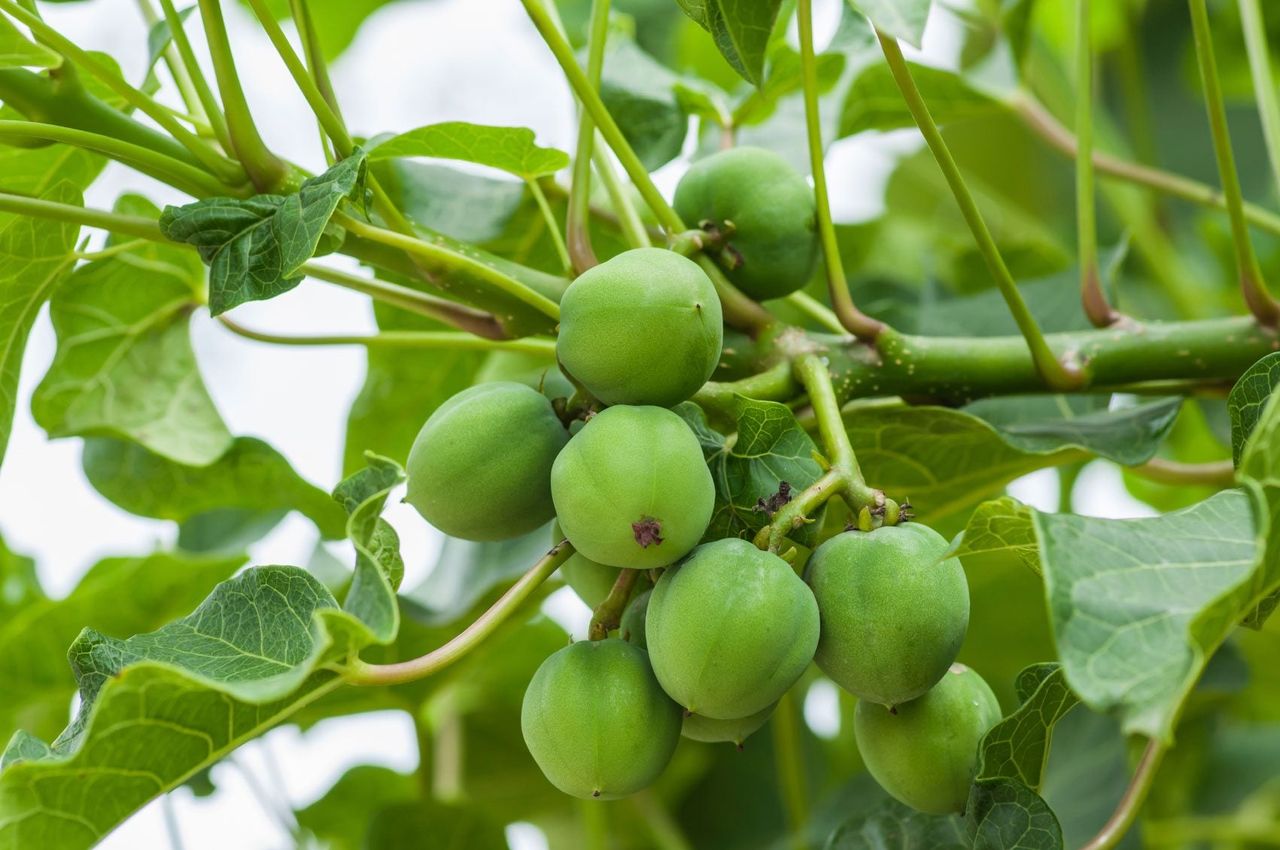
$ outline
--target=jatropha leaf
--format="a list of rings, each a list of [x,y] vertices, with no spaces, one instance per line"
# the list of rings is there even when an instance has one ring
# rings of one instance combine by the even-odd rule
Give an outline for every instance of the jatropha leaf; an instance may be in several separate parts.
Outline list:
[[[772,32],[782,5],[782,0],[678,0],[687,15],[711,34],[718,49],[731,66],[747,81],[759,87],[763,82],[765,58]]]
[[[347,534],[357,552],[356,569],[343,607],[371,627],[381,642],[391,641],[399,627],[399,609],[394,595],[403,577],[404,565],[399,550],[399,539],[393,527],[380,516],[390,491],[405,479],[403,468],[391,460],[367,452],[368,466],[345,479],[334,491],[333,497],[348,513]]]
[[[1263,519],[1259,524],[1270,532],[1265,534],[1266,552],[1248,590],[1255,596],[1257,604],[1245,614],[1244,625],[1260,629],[1280,603],[1280,393],[1273,391],[1263,406],[1240,456],[1238,475],[1253,495],[1256,506]]]
[[[1280,382],[1280,352],[1274,352],[1261,358],[1246,370],[1233,387],[1228,396],[1228,412],[1230,417],[1233,458],[1235,465],[1239,468],[1246,443],[1253,431],[1274,389]]]
[[[534,131],[527,128],[494,126],[455,121],[423,126],[398,135],[379,143],[368,152],[369,161],[407,157],[428,157],[464,161],[495,168],[525,179],[531,179],[555,173],[569,165],[569,155],[561,150],[537,146]]]
[[[1023,699],[1022,704],[987,733],[982,742],[977,780],[1013,779],[1033,790],[1038,790],[1042,781],[1054,724],[1079,702],[1078,698],[1068,687],[1060,665],[1046,663],[1028,667],[1019,674],[1017,688]]]
[[[209,310],[215,316],[245,302],[272,298],[294,288],[303,279],[298,270],[317,253],[333,215],[344,199],[356,199],[363,190],[365,152],[358,150],[322,174],[304,182],[297,193],[289,195],[258,195],[244,200],[226,197],[209,198],[179,207],[167,206],[160,218],[161,229],[169,239],[194,245],[209,267]]]

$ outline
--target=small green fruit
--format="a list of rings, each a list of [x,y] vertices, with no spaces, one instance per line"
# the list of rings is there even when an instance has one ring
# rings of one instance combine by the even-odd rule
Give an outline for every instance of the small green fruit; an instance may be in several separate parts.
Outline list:
[[[564,369],[598,399],[607,404],[630,404],[672,406],[691,397],[710,377],[720,358],[723,334],[721,305],[712,283],[696,263],[671,251],[651,247],[626,251],[580,275],[566,290],[560,302],[560,326],[555,350]]]
[[[664,566],[679,559],[698,543],[710,520],[714,503],[714,484],[696,437],[681,418],[664,408],[618,406],[606,409],[593,417],[556,457],[551,475],[551,488],[559,524],[575,548],[589,559],[608,566],[643,569]]]
[[[837,535],[819,546],[807,565],[806,578],[816,597],[822,620],[821,638],[815,658],[819,667],[839,685],[862,699],[891,707],[919,697],[937,682],[956,658],[967,631],[970,599],[963,569],[957,558],[942,559],[949,545],[945,539],[928,527],[915,522],[882,527],[870,532],[853,531]]]
[[[775,703],[745,718],[725,720],[714,719],[698,714],[690,714],[684,718],[681,733],[685,738],[708,743],[732,743],[741,749],[745,740],[762,727],[773,713],[776,707]]]
[[[679,707],[660,689],[644,650],[619,639],[577,642],[551,655],[535,673],[524,696],[521,715],[522,732],[530,754],[551,783],[565,793],[582,798],[617,799],[649,786],[666,767],[678,741],[681,719]]]
[[[471,387],[450,398],[430,416],[415,440],[407,460],[407,499],[430,524],[448,535],[476,541],[493,541],[517,537],[541,526],[554,516],[550,490],[551,465],[569,437],[547,398],[525,385],[508,382],[494,382]]]
[[[699,546],[685,561],[666,571],[656,585],[649,603],[646,625],[647,642],[656,675],[667,693],[690,712],[722,720],[745,718],[775,703],[799,678],[812,660],[819,634],[819,614],[812,592],[784,560],[741,539],[729,538]]]
[[[652,596],[652,590],[647,590],[632,599],[628,604],[620,620],[619,633],[621,638],[638,646],[647,649],[646,629],[646,617],[649,602]]]
[[[563,579],[589,608],[593,609],[606,599],[613,587],[621,570],[617,568],[596,563],[576,551],[558,568]],[[566,538],[557,521],[552,526],[552,541],[553,545]]]
[[[782,297],[802,288],[812,275],[818,254],[815,198],[809,183],[779,155],[760,148],[738,147],[712,155],[693,164],[679,183],[674,198],[674,208],[690,228],[706,221],[724,229],[730,223],[734,229],[728,240],[728,251],[718,261],[731,281],[757,301]]]
[[[964,666],[956,663],[930,691],[920,698],[891,709],[866,701],[859,701],[855,710],[854,726],[856,743],[869,772],[892,797],[922,812],[940,815],[964,811],[976,768],[979,745],[983,736],[1002,718],[997,699],[981,676]]]

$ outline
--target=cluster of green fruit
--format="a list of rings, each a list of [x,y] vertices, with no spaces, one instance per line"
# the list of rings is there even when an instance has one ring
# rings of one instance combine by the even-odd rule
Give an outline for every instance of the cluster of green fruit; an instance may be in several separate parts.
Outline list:
[[[802,578],[787,560],[737,538],[705,540],[716,492],[698,440],[683,419],[669,408],[692,397],[714,373],[722,354],[723,320],[715,286],[697,263],[673,251],[647,248],[627,251],[580,275],[563,294],[556,355],[568,384],[540,390],[514,381],[481,382],[448,400],[426,422],[408,457],[408,499],[431,524],[450,535],[480,541],[514,538],[555,520],[554,541],[567,539],[575,550],[560,571],[589,607],[598,607],[616,587],[632,586],[616,637],[574,643],[549,657],[534,675],[523,701],[522,728],[530,753],[551,782],[566,793],[585,798],[619,798],[650,785],[666,767],[681,735],[706,742],[742,742],[767,721],[777,703],[813,662],[859,699],[854,730],[868,770],[897,798],[927,812],[957,811],[965,804],[979,739],[1000,715],[991,691],[977,675],[953,664],[968,625],[968,592],[963,572],[938,533],[916,523],[840,533],[815,549]],[[804,285],[816,261],[812,194],[806,182],[772,153],[736,148],[695,164],[676,191],[681,216],[700,222],[730,279],[756,298],[776,297]],[[577,405],[551,401],[563,388],[591,401],[584,422]],[[620,573],[631,570],[638,581],[618,583]]]

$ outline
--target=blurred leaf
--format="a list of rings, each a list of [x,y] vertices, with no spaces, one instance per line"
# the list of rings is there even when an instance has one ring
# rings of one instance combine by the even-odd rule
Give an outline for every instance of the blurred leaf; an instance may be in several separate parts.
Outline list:
[[[148,58],[146,68],[150,71],[173,42],[174,34],[169,25],[167,18],[161,17],[150,29],[147,36]],[[184,23],[196,10],[197,6],[193,5],[177,11],[178,20]]]
[[[983,737],[976,782],[998,779],[1012,779],[1033,790],[1038,789],[1042,782],[1054,726],[1063,715],[1077,704],[1078,700],[1068,687],[1060,666],[1056,664],[1041,664],[1025,669],[1019,676],[1017,687],[1020,694],[1025,694],[1022,704],[1011,714],[1003,719]]]
[[[973,846],[966,833],[963,820],[957,816],[937,816],[924,814],[888,797],[870,811],[856,816],[842,824],[831,836],[824,850],[913,850],[918,847],[933,850],[969,850]]]
[[[771,113],[781,98],[802,89],[801,65],[799,53],[784,42],[778,42],[770,49],[767,75],[759,88],[751,90],[735,107],[732,114],[732,123],[736,126],[758,122]],[[827,52],[817,56],[815,60],[815,69],[819,93],[830,91],[838,82],[845,68],[846,60],[843,54]]]
[[[1240,466],[1244,448],[1276,386],[1280,381],[1280,352],[1274,352],[1261,358],[1244,372],[1232,388],[1228,397],[1228,409],[1230,416],[1233,460],[1236,466]]]
[[[30,41],[12,22],[8,17],[0,16],[0,68],[58,68],[62,63],[62,56],[48,48]]]
[[[30,604],[42,601],[47,598],[40,583],[36,570],[34,559],[12,551],[4,540],[0,537],[0,620],[8,617]]]
[[[921,47],[922,39],[932,0],[848,0],[850,6],[856,11],[860,11],[870,19],[876,28],[917,48]]]
[[[647,169],[655,170],[679,155],[688,131],[688,117],[676,94],[676,88],[681,82],[679,77],[654,59],[625,34],[614,32],[607,43],[600,85],[600,96],[628,142]]]
[[[917,126],[886,63],[867,64],[854,79],[845,97],[840,114],[838,137],[847,137],[869,130],[883,131]],[[961,75],[951,71],[917,63],[908,63],[914,81],[937,124],[941,126],[956,121],[983,117],[1009,108],[993,95],[974,87]]]
[[[295,812],[299,826],[332,850],[366,850],[365,839],[374,821],[386,807],[419,801],[420,787],[417,777],[411,774],[403,774],[386,767],[371,765],[360,765],[347,770],[322,797]]]
[[[306,6],[310,13],[312,23],[324,57],[330,60],[335,59],[349,47],[364,22],[382,7],[390,4],[394,0],[307,0]],[[290,17],[288,0],[267,0],[267,6],[277,20],[284,20]]]
[[[199,466],[213,462],[229,448],[232,439],[201,378],[188,332],[189,316],[203,299],[204,270],[192,252],[161,243],[144,242],[78,267],[55,292],[49,309],[59,343],[53,362],[31,399],[34,418],[53,437],[98,435],[129,439],[175,462]],[[116,203],[116,212],[154,219],[160,211],[139,195],[125,195]],[[109,249],[121,248],[129,243],[114,236],[106,242]]]
[[[444,122],[417,128],[381,142],[371,149],[368,155],[370,161],[409,157],[426,157],[458,160],[495,168],[525,179],[530,179],[552,174],[569,166],[569,154],[556,149],[539,147],[536,143],[534,131],[523,127],[503,127],[457,122]]]
[[[269,299],[295,288],[302,280],[301,267],[317,253],[329,222],[341,202],[359,191],[363,181],[365,155],[360,149],[319,176],[304,181],[298,192],[290,195],[257,195],[244,200],[227,197],[208,198],[181,207],[167,206],[159,220],[166,238],[195,246],[209,267],[209,310],[214,317],[244,302]]]
[[[363,845],[364,850],[399,850],[411,846],[417,850],[505,850],[508,846],[502,824],[490,820],[462,806],[452,806],[428,800],[389,806],[380,811],[371,824]]]
[[[185,523],[190,521],[211,522],[209,515],[231,509],[251,512],[255,518],[295,509],[312,520],[327,539],[344,536],[343,512],[324,492],[302,479],[276,450],[257,438],[237,437],[229,450],[209,466],[188,466],[165,459],[133,443],[103,438],[86,439],[82,461],[86,476],[95,489],[118,506],[136,515]]]
[[[461,241],[482,244],[500,237],[525,200],[527,186],[521,182],[465,172],[445,165],[412,161],[389,160],[371,163],[370,168],[394,202],[415,222],[422,226]]]
[[[1131,770],[1126,748],[1126,739],[1115,719],[1089,711],[1083,706],[1078,706],[1059,721],[1056,727],[1041,795],[1051,807],[1060,824],[1067,847],[1079,848],[1092,838],[1110,817],[1129,782]],[[1139,830],[1131,830],[1116,846],[1121,850],[1131,850],[1142,846]]]

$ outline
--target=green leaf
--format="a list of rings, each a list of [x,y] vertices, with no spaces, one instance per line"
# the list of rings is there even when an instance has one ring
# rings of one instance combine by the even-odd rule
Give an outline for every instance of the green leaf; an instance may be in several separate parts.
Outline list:
[[[34,419],[53,437],[99,435],[130,439],[181,464],[201,465],[213,462],[227,450],[233,440],[201,380],[188,331],[189,316],[203,298],[204,269],[192,252],[163,244],[145,242],[78,267],[51,299],[51,317],[59,340],[54,362],[31,399]],[[116,206],[117,212],[154,218],[160,211],[138,196],[125,196]],[[111,239],[107,246],[120,247],[121,240]]]
[[[356,565],[343,608],[370,627],[378,643],[389,643],[398,632],[400,615],[395,593],[403,577],[404,565],[399,550],[399,538],[393,527],[380,517],[391,490],[405,480],[404,470],[393,461],[367,452],[367,466],[341,482],[332,496],[348,513],[346,533],[357,551]]]
[[[66,649],[85,627],[110,633],[128,634],[155,629],[195,607],[217,583],[229,577],[244,561],[243,556],[200,557],[177,553],[158,553],[143,557],[119,557],[104,559],[92,567],[68,595],[57,600],[34,596],[0,621],[0,693],[7,695],[0,703],[0,738],[6,740],[20,728],[45,739],[54,735],[66,724],[68,708],[77,683],[67,664]]]
[[[1055,815],[1046,802],[1033,791],[1015,781],[999,779],[975,783],[971,790],[965,817],[974,850],[1061,850],[1064,846],[1062,831]]]
[[[364,844],[365,850],[399,850],[406,847],[413,847],[422,850],[452,850],[457,847],[472,850],[505,850],[508,846],[502,824],[491,820],[469,809],[433,801],[419,801],[385,808],[372,823]]]
[[[244,302],[270,299],[294,288],[302,281],[301,267],[316,254],[329,222],[340,203],[362,190],[365,155],[360,149],[325,172],[304,182],[297,193],[290,195],[260,195],[244,200],[226,197],[209,198],[181,207],[166,207],[160,218],[160,227],[168,239],[194,245],[210,268],[209,309],[216,316]]]
[[[299,826],[332,850],[366,850],[365,837],[373,820],[387,807],[420,800],[420,786],[417,777],[380,766],[360,765],[346,771],[321,798],[295,812]]]
[[[947,556],[959,556],[967,562],[972,558],[1010,553],[1024,566],[1037,573],[1041,571],[1039,546],[1031,519],[1032,509],[1008,496],[979,505],[972,513],[963,531],[954,539]]]
[[[211,515],[231,509],[250,512],[257,517],[295,509],[313,521],[325,538],[343,537],[345,525],[343,511],[322,491],[302,479],[276,450],[258,439],[243,437],[235,439],[227,452],[208,466],[188,466],[163,458],[136,444],[103,438],[86,439],[83,457],[84,473],[97,491],[120,507],[136,515],[187,523],[193,521],[208,522]]]
[[[46,597],[36,572],[34,559],[12,551],[4,540],[0,537],[0,621],[31,604],[43,601]]]
[[[173,41],[173,33],[166,18],[161,17],[149,30],[147,38],[148,55],[147,70],[152,69]],[[185,22],[197,8],[193,5],[177,11],[177,15],[180,22]]]
[[[870,130],[884,131],[916,126],[887,64],[881,62],[869,64],[861,70],[850,86],[840,111],[838,139]],[[908,63],[912,77],[936,122],[944,126],[950,122],[981,117],[1006,109],[1000,100],[970,84],[964,77],[954,72],[917,63]]]
[[[59,68],[62,63],[61,55],[43,46],[30,41],[12,22],[8,17],[0,15],[0,68]]]
[[[1053,727],[1061,717],[1079,702],[1068,686],[1060,665],[1050,663],[1031,666],[1019,674],[1017,685],[1019,693],[1024,695],[1022,705],[984,735],[980,750],[980,761],[976,781],[1012,779],[1033,790],[1040,789],[1052,739]]]
[[[698,437],[716,486],[716,498],[713,516],[703,540],[752,536],[769,522],[770,513],[762,507],[779,495],[784,482],[792,493],[798,493],[821,477],[822,469],[814,458],[817,448],[786,405],[738,396],[734,398],[734,414],[737,430],[736,439],[730,440],[708,427],[701,409],[691,403],[683,403],[675,408]],[[792,539],[803,545],[813,543],[822,523],[815,522],[791,534]]]
[[[681,78],[659,62],[634,42],[629,33],[614,32],[607,43],[600,85],[600,96],[629,144],[647,169],[653,171],[680,155],[688,131],[688,113],[676,89],[685,85]]]
[[[464,161],[501,170],[524,179],[531,179],[556,173],[569,165],[569,154],[557,149],[540,147],[536,144],[534,132],[527,128],[483,125],[464,122],[443,122],[414,129],[381,142],[370,150],[368,156],[370,161],[409,157],[428,157]]]
[[[1240,459],[1239,477],[1249,485],[1257,503],[1257,508],[1267,520],[1266,550],[1261,567],[1255,575],[1252,591],[1257,603],[1245,615],[1244,624],[1253,628],[1260,628],[1280,603],[1280,393],[1273,392],[1263,408],[1246,443]]]
[[[868,17],[876,28],[917,48],[921,47],[923,34],[930,10],[931,0],[848,0],[850,7]]]
[[[914,850],[919,847],[934,850],[969,850],[972,845],[964,829],[963,821],[958,816],[938,816],[923,814],[895,800],[886,798],[879,805],[843,823],[831,836],[825,850]]]
[[[320,47],[320,51],[327,60],[334,60],[347,49],[355,38],[364,22],[372,15],[393,0],[308,0],[307,6]],[[288,0],[267,0],[267,5],[276,19],[282,21],[290,18],[290,5]]]
[[[528,191],[526,184],[482,174],[464,172],[446,165],[408,160],[387,160],[370,163],[370,170],[398,207],[417,224],[457,240],[480,245],[499,238],[525,202]]]
[[[781,40],[769,50],[767,74],[763,83],[758,89],[751,90],[733,110],[732,121],[735,126],[756,123],[769,116],[782,98],[802,89],[801,63],[799,52]],[[846,65],[846,57],[839,53],[822,53],[815,58],[815,68],[819,93],[825,93],[838,83]]]
[[[73,252],[80,226],[64,222],[0,214],[0,462],[4,456],[12,423],[22,356],[30,330],[40,309],[74,263]],[[69,182],[60,182],[39,197],[53,202],[80,205],[80,191]]]
[[[783,0],[705,0],[706,26],[721,53],[733,68],[749,82],[758,87],[763,83],[764,59]]]
[[[1246,444],[1275,388],[1280,382],[1280,352],[1274,352],[1261,358],[1246,370],[1237,381],[1228,395],[1228,408],[1231,424],[1231,436],[1233,460],[1238,468],[1241,464],[1241,458]]]

